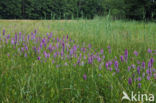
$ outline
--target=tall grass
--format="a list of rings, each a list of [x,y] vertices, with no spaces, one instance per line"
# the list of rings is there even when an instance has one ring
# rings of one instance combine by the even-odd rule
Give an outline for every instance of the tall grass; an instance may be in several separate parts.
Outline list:
[[[30,49],[28,52],[29,55],[25,58],[23,54],[21,55],[17,54],[19,48],[22,44],[14,48],[12,45],[7,45],[7,46],[0,44],[0,101],[3,103],[50,103],[94,103],[120,103],[122,96],[122,91],[127,91],[125,92],[131,93],[131,91],[145,93],[152,93],[156,95],[154,91],[156,91],[155,79],[153,78],[149,81],[146,80],[146,78],[141,81],[142,85],[141,88],[138,88],[137,83],[130,85],[128,83],[128,79],[132,74],[134,72],[128,72],[128,66],[137,63],[137,61],[145,61],[147,68],[147,64],[152,56],[156,61],[156,57],[153,53],[152,55],[147,52],[148,48],[156,51],[156,24],[151,22],[148,23],[132,21],[115,21],[107,19],[99,18],[94,20],[41,20],[43,21],[37,20],[33,21],[29,20],[0,20],[0,31],[6,30],[6,34],[10,34],[12,36],[16,33],[21,32],[23,36],[30,34],[36,30],[37,30],[37,36],[45,37],[48,33],[52,32],[55,37],[63,38],[62,37],[68,34],[70,39],[74,40],[74,44],[81,46],[86,45],[84,46],[92,45],[93,50],[99,51],[103,48],[104,49],[105,57],[104,63],[115,58],[119,60],[121,55],[124,55],[125,49],[127,49],[129,53],[129,58],[133,58],[126,63],[119,62],[119,66],[120,72],[115,74],[111,71],[107,71],[104,65],[100,71],[98,67],[98,63],[91,65],[87,64],[83,66],[72,66],[72,62],[74,63],[77,59],[73,59],[70,65],[70,60],[68,66],[63,66],[65,61],[61,60],[60,58],[56,60],[57,64],[52,64],[52,58],[47,59],[46,62],[41,62],[37,60],[37,56]],[[133,53],[135,50],[139,53],[139,57],[135,57]],[[112,51],[110,55],[108,50],[108,46],[110,46]],[[87,75],[87,79],[85,81],[83,78],[84,73]],[[34,45],[32,41],[28,45],[30,48]],[[156,63],[154,62],[154,67],[156,67]],[[128,103],[128,100],[123,102]],[[2,38],[2,31],[0,34]]]

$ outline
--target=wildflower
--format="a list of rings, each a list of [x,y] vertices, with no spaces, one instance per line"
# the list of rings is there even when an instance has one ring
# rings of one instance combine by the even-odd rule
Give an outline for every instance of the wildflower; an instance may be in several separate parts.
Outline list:
[[[28,47],[26,46],[25,45],[25,50],[28,51]]]
[[[91,64],[92,64],[93,60],[92,56],[89,56],[88,59],[88,63]]]
[[[87,79],[87,75],[85,73],[83,76],[84,81],[85,80]]]
[[[88,48],[91,48],[91,44],[90,45],[89,43]]]
[[[27,36],[27,41],[29,41],[30,35]]]
[[[109,70],[112,71],[112,67],[110,67]]]
[[[150,59],[151,64],[151,68],[153,66],[154,60],[153,58]]]
[[[145,77],[145,73],[143,73],[142,75],[143,79]]]
[[[70,55],[72,56],[74,52],[72,48],[70,51]]]
[[[11,42],[12,46],[14,43],[14,39],[12,37]]]
[[[7,39],[10,39],[10,34],[8,34]]]
[[[110,61],[108,63],[110,67],[112,65],[112,61]]]
[[[128,71],[130,71],[131,67],[129,65],[128,67]]]
[[[115,68],[118,69],[118,61],[115,61]]]
[[[149,47],[148,52],[148,53],[152,53],[152,51]]]
[[[65,49],[65,45],[63,41],[62,46],[64,52]]]
[[[105,59],[105,56],[102,56],[103,59]]]
[[[138,88],[141,88],[141,83],[138,83]]]
[[[102,48],[100,52],[102,55],[104,51]]]
[[[97,58],[98,62],[101,62],[101,58],[99,57]]]
[[[121,60],[122,63],[124,61],[124,57],[122,56],[120,56]]]
[[[39,55],[37,59],[40,60],[41,58]]]
[[[64,54],[63,50],[62,49],[61,54],[62,58]]]
[[[107,70],[109,65],[107,61],[106,63],[105,66],[106,64],[106,68]]]
[[[24,57],[27,57],[27,53],[25,53]]]
[[[10,55],[8,52],[7,56],[9,57]]]
[[[22,46],[21,51],[24,52],[24,48]]]
[[[67,34],[66,39],[68,39],[68,35]]]
[[[145,62],[143,60],[142,65],[142,66],[145,70]]]
[[[137,57],[138,56],[138,52],[136,51],[134,51],[134,53]]]
[[[50,53],[48,53],[47,55],[48,59],[50,57]]]
[[[44,51],[44,55],[46,59],[48,56],[49,55],[45,52],[47,51]]]
[[[57,52],[54,53],[54,58],[56,58],[57,54]]]
[[[140,74],[140,66],[138,66],[137,69],[138,74]]]
[[[132,78],[129,78],[128,80],[128,84],[131,85],[132,83]]]
[[[81,66],[84,66],[84,61],[82,61],[81,64]]]
[[[126,48],[125,53],[125,59],[127,63],[128,55],[128,50]]]
[[[77,51],[77,46],[75,44],[73,47],[74,52],[75,51]]]
[[[3,35],[5,35],[5,29],[3,29]]]
[[[147,79],[148,80],[150,80],[150,76],[148,74]]]
[[[64,65],[67,66],[68,65],[66,61]]]
[[[52,52],[52,44],[49,44],[48,50],[51,52]]]
[[[135,69],[135,65],[133,64],[130,66],[134,69]]]
[[[99,70],[103,69],[102,68],[100,64],[99,66]]]
[[[54,62],[56,61],[52,60],[52,64],[56,63]]]
[[[138,81],[141,81],[141,77],[138,77]]]

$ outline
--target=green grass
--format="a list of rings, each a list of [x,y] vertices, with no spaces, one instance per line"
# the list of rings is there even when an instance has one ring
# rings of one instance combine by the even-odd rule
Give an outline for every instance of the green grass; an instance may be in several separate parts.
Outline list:
[[[135,63],[136,64],[138,60],[146,62],[146,68],[149,60],[152,57],[156,60],[156,55],[151,55],[147,53],[148,48],[151,48],[152,50],[156,50],[156,24],[151,22],[147,23],[132,21],[114,21],[103,19],[97,19],[95,20],[73,20],[63,21],[65,20],[56,21],[44,20],[46,21],[34,20],[35,21],[27,20],[0,20],[0,31],[6,30],[6,34],[14,35],[16,33],[22,32],[22,35],[27,35],[32,33],[36,28],[37,32],[37,35],[42,36],[46,34],[51,32],[57,37],[61,37],[68,34],[70,39],[75,40],[75,44],[79,44],[81,46],[85,43],[87,47],[90,43],[98,52],[103,47],[106,56],[104,62],[111,60],[115,58],[120,59],[121,53],[123,56],[126,48],[129,52],[129,58],[132,58],[126,63],[119,63],[120,73],[114,74],[114,72],[107,71],[104,64],[102,70],[99,70],[96,62],[95,65],[96,66],[87,64],[81,67],[77,66],[68,65],[63,67],[64,61],[60,59],[56,60],[57,64],[60,64],[61,66],[57,68],[55,64],[52,64],[52,60],[50,57],[45,64],[45,62],[42,63],[37,60],[37,56],[31,50],[27,53],[30,55],[26,58],[22,55],[16,54],[16,52],[19,46],[13,49],[12,45],[5,46],[0,44],[0,102],[5,103],[71,103],[120,103],[122,96],[122,91],[126,91],[129,95],[133,91],[137,93],[139,90],[142,94],[147,93],[153,93],[156,97],[156,85],[154,77],[149,81],[146,80],[146,78],[141,81],[142,85],[139,89],[136,81],[132,86],[128,85],[128,78],[133,73],[127,71],[128,66]],[[135,50],[139,52],[139,57],[135,57],[133,53]],[[108,53],[107,46],[110,45],[112,50],[111,54]],[[87,73],[87,80],[83,80],[83,75]],[[33,43],[29,43],[29,47],[32,47]],[[70,61],[74,63],[77,59]],[[156,68],[156,63],[155,61],[154,67]],[[124,101],[123,103],[128,103],[128,101]],[[10,56],[7,56],[9,52]],[[132,71],[136,73],[136,70]]]

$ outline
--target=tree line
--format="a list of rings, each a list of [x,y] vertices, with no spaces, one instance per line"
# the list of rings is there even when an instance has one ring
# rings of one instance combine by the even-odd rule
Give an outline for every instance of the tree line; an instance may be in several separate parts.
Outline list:
[[[144,20],[151,20],[156,19],[156,1],[154,0],[0,0],[0,19],[70,19],[83,18],[92,19],[96,16],[102,16],[111,15],[113,18],[118,19],[125,19]]]

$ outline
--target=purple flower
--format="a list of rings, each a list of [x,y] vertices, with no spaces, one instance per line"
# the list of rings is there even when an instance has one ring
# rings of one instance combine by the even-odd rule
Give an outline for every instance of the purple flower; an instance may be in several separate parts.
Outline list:
[[[64,65],[67,66],[68,65],[66,61]]]
[[[44,55],[46,59],[48,56],[49,55],[45,52],[47,51],[44,51]]]
[[[105,66],[106,64],[106,68],[107,70],[109,65],[107,61],[106,63]]]
[[[70,55],[72,56],[74,52],[73,49],[70,49]]]
[[[40,60],[41,58],[39,55],[37,59]]]
[[[57,52],[54,53],[54,58],[56,58],[57,54]]]
[[[102,56],[103,59],[105,59],[105,56]]]
[[[130,66],[134,69],[135,69],[135,65],[133,64]]]
[[[109,70],[112,71],[112,68],[110,66]]]
[[[24,52],[24,48],[22,46],[21,51]]]
[[[10,34],[8,34],[7,39],[10,39]]]
[[[99,57],[97,57],[98,62],[101,62],[101,58]]]
[[[87,75],[85,73],[83,76],[84,81],[85,80],[87,79]]]
[[[102,48],[100,52],[102,55],[104,51]]]
[[[145,77],[145,73],[143,73],[142,75],[143,79]]]
[[[115,61],[115,65],[114,63],[116,71],[119,72],[118,67],[118,61]]]
[[[138,77],[138,81],[141,81],[141,77]]]
[[[52,60],[52,64],[56,63],[54,62],[56,61]]]
[[[129,78],[128,80],[128,84],[131,85],[132,83],[132,78]]]
[[[25,50],[28,51],[28,47],[26,46],[25,45]]]
[[[115,68],[118,68],[118,61],[115,61]]]
[[[14,43],[14,39],[12,37],[11,42],[12,46]]]
[[[50,57],[50,53],[48,53],[47,55],[48,59]]]
[[[138,66],[137,69],[138,74],[140,74],[140,66]]]
[[[92,56],[89,56],[88,59],[88,63],[91,64],[92,64],[93,60]]]
[[[110,67],[112,65],[112,61],[110,61],[108,63]]]
[[[152,53],[152,51],[149,47],[148,52],[148,53]]]
[[[109,51],[110,54],[111,52],[111,47],[110,46],[107,47]]]
[[[138,52],[136,51],[134,51],[134,55],[138,56]]]
[[[3,29],[3,35],[5,35],[5,29]]]
[[[27,57],[27,53],[25,53],[24,57]]]
[[[128,67],[128,71],[130,71],[131,67],[129,65]]]
[[[151,64],[151,68],[153,66],[154,60],[153,58],[150,59]]]
[[[147,79],[148,80],[150,80],[150,76],[148,74]]]
[[[111,47],[109,46],[106,48],[111,49]]]
[[[102,68],[100,64],[99,66],[99,70],[103,69]]]
[[[124,61],[124,57],[122,56],[120,56],[121,60],[122,63]]]
[[[141,88],[141,83],[138,83],[138,88]]]
[[[125,53],[125,59],[127,62],[128,56],[128,50],[126,48]]]
[[[145,62],[143,60],[142,65],[142,66],[145,70]]]
[[[51,52],[52,52],[52,44],[49,44],[48,50]]]
[[[88,48],[91,48],[91,44],[90,45],[89,43]]]

